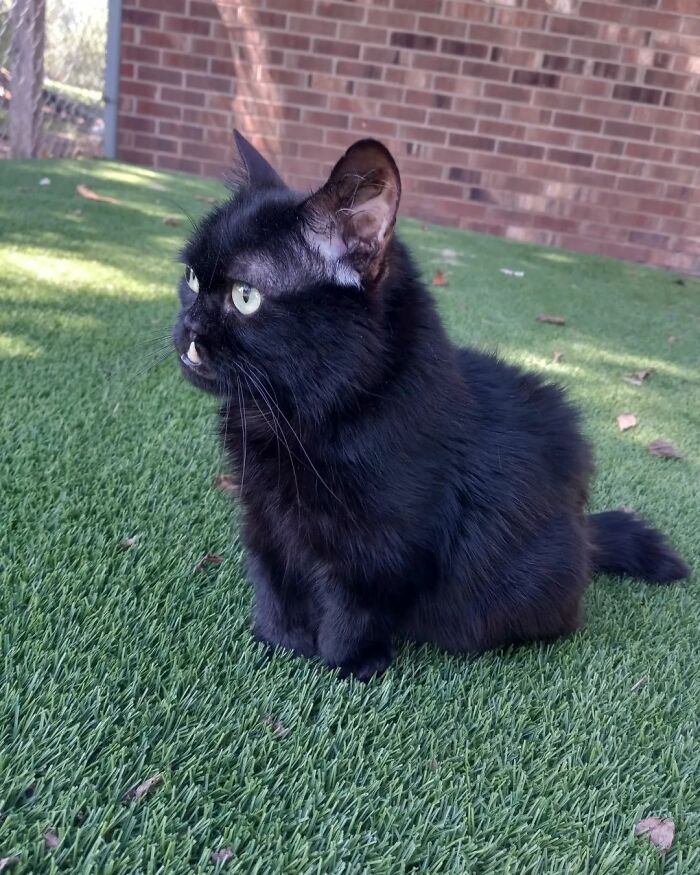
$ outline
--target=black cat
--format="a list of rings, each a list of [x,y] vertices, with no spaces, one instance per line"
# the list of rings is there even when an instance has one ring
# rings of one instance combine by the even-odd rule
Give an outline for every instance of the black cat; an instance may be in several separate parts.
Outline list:
[[[584,513],[593,462],[575,413],[557,388],[481,352],[457,348],[448,340],[431,298],[406,250],[393,234],[401,187],[398,169],[388,150],[373,139],[356,142],[338,162],[325,185],[309,197],[289,190],[269,164],[239,133],[235,135],[241,159],[235,196],[206,216],[181,254],[186,267],[174,340],[188,381],[221,397],[221,435],[239,485],[249,577],[254,589],[254,634],[259,640],[308,656],[318,655],[329,666],[364,680],[388,668],[398,639],[429,642],[452,651],[477,652],[514,643],[563,636],[580,627],[582,595],[592,573],[599,570],[665,583],[687,576],[690,570],[658,533],[627,512]]]

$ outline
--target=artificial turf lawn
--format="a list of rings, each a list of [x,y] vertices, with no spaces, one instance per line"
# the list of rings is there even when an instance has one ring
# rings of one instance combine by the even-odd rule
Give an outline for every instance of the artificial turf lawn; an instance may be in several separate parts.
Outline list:
[[[583,873],[700,873],[699,593],[696,582],[665,589],[598,577],[587,594],[588,626],[570,640],[471,659],[405,646],[384,678],[366,685],[339,681],[317,664],[280,654],[268,661],[248,633],[248,595],[229,499],[211,486],[222,465],[214,433],[214,401],[182,383],[174,356],[144,373],[175,312],[176,251],[188,227],[163,225],[162,217],[183,208],[198,216],[208,205],[194,197],[222,194],[220,184],[107,163],[0,163],[0,387],[2,430],[0,565],[2,688],[0,696],[0,856],[19,855],[19,873],[181,873],[214,871],[211,851],[232,848],[228,872],[336,875]],[[698,565],[700,477],[700,282],[617,262],[527,246],[406,221],[400,227],[428,276],[442,268],[450,284],[434,290],[454,338],[492,349],[566,384],[581,410],[600,465],[592,502],[594,509],[630,505],[663,527],[691,564]],[[635,821],[648,814],[671,815],[677,824],[675,844],[665,858],[632,831]],[[685,456],[681,461],[653,458],[645,446],[656,437],[668,437]],[[163,784],[138,802],[123,803],[127,788],[157,773]],[[123,201],[123,206],[85,201],[74,193],[78,182]],[[639,389],[622,381],[623,373],[648,366],[655,371]],[[637,413],[638,428],[620,434],[614,419],[623,410]],[[207,551],[223,555],[225,563],[197,572],[194,566]],[[536,322],[541,311],[567,317],[564,328]],[[49,851],[41,837],[48,828],[57,831],[61,846]],[[120,549],[122,539],[135,535],[136,547]]]

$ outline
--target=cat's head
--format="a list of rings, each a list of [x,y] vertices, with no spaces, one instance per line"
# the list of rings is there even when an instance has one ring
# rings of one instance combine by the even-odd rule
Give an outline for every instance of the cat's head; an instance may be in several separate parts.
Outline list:
[[[180,254],[185,269],[179,287],[181,308],[174,331],[174,341],[186,378],[198,387],[225,396],[250,389],[266,379],[277,388],[297,395],[298,403],[327,403],[345,386],[362,381],[381,344],[381,286],[386,273],[401,187],[398,169],[388,150],[374,139],[356,142],[338,161],[324,185],[310,196],[291,191],[254,147],[236,131],[240,162],[235,171],[237,185],[232,198],[205,216]]]

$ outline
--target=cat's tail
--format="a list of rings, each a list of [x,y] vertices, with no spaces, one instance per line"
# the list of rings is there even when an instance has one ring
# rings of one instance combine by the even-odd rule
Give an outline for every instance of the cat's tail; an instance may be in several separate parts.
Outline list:
[[[654,583],[669,583],[689,576],[690,568],[670,546],[661,532],[648,526],[634,515],[624,511],[610,511],[588,515],[593,551],[593,571],[637,577]]]

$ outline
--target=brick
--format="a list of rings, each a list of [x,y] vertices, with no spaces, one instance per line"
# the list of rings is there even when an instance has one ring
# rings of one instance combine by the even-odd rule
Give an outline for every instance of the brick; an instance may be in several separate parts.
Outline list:
[[[152,83],[137,82],[125,79],[122,79],[120,86],[120,96],[127,96],[142,97],[154,99],[157,95],[157,86]]]
[[[585,99],[582,104],[581,109],[583,113],[605,118],[612,118],[616,120],[625,120],[631,117],[633,111],[633,107],[619,104],[609,100],[593,99]],[[635,111],[639,108],[635,107]]]
[[[189,17],[170,15],[166,15],[163,19],[163,30],[179,33],[190,34],[204,37],[210,35],[210,22],[207,20],[197,19]]]
[[[614,86],[612,96],[616,99],[659,105],[661,102],[663,94],[662,90],[626,85],[618,84]]]
[[[476,120],[472,117],[468,116],[442,112],[429,112],[427,122],[429,126],[443,127],[452,130],[473,131],[476,126]]]
[[[184,51],[187,45],[187,37],[183,34],[152,30],[145,28],[139,28],[139,44],[156,48],[163,48]]]
[[[496,118],[500,117],[504,109],[504,105],[498,102],[468,98],[456,97],[453,100],[453,111],[472,115],[491,118]]]
[[[137,75],[139,80],[149,82],[165,83],[173,85],[180,85],[182,82],[182,73],[178,71],[174,71],[163,67],[154,67],[142,64],[138,66]]]
[[[470,23],[468,33],[470,38],[476,42],[484,43],[496,46],[514,47],[518,42],[518,31],[514,29],[506,29],[494,26],[474,23]],[[445,22],[446,25],[453,25],[455,22]]]
[[[423,108],[407,106],[402,104],[388,104],[384,103],[380,105],[380,117],[394,119],[414,123],[424,123],[426,119],[427,111]]]
[[[453,167],[455,166],[449,168],[448,177],[449,180],[468,184],[479,184],[482,175],[479,171],[467,169],[462,167]]]
[[[641,140],[647,140],[651,138],[653,130],[650,126],[607,120],[604,124],[603,131],[606,135]]]
[[[397,47],[423,51],[434,51],[437,47],[437,40],[434,36],[408,32],[392,32],[390,39],[390,44]]]
[[[487,83],[484,88],[484,96],[490,98],[497,100],[523,102],[529,102],[530,98],[530,91],[524,88],[513,86]]]
[[[466,35],[467,30],[467,26],[466,22],[446,18],[426,16],[420,16],[416,29],[421,33],[429,33],[459,39]]]
[[[531,67],[535,68],[539,66],[540,62],[539,53],[533,50],[525,49],[505,48],[494,46],[491,50],[489,56],[489,60],[503,65],[510,66],[530,68]]]
[[[459,60],[453,57],[425,54],[418,54],[414,57],[413,64],[416,68],[442,73],[454,74],[458,72],[459,68]]]
[[[133,45],[127,45],[121,47],[121,60],[129,62],[139,62],[151,64],[158,64],[160,61],[160,52],[156,49]]]
[[[413,13],[408,12],[375,8],[368,8],[367,19],[368,24],[410,32],[424,29],[418,27],[418,17]]]
[[[149,100],[142,99],[137,101],[136,108],[138,113],[142,114],[147,117],[163,118],[180,120],[182,114],[179,106],[168,104],[164,104]]]
[[[656,86],[662,88],[667,88],[681,91],[685,89],[687,85],[687,79],[685,76],[668,72],[662,70],[648,69],[644,76],[644,83],[647,85]]]
[[[151,118],[140,116],[129,116],[120,114],[119,119],[119,130],[123,130],[136,131],[148,133],[155,133],[156,129],[156,122]]]
[[[382,72],[381,68],[375,65],[363,64],[351,61],[339,60],[336,65],[336,70],[338,75],[352,77],[374,79],[380,80]]]
[[[568,56],[545,53],[543,57],[542,64],[543,69],[578,74],[583,73],[585,61],[579,58],[573,58]]]
[[[335,113],[325,112],[314,110],[304,110],[302,113],[302,122],[320,126],[325,126],[333,128],[347,128],[349,123],[346,115]]]
[[[591,58],[600,60],[615,61],[619,60],[621,53],[621,45],[580,40],[572,40],[570,47],[570,51],[575,55],[580,55],[587,58]]]
[[[144,149],[155,152],[164,152],[173,154],[177,154],[178,150],[178,141],[162,137],[158,137],[145,134],[136,134],[134,138],[134,147]]]
[[[519,142],[504,141],[499,142],[497,148],[498,153],[508,155],[539,160],[544,157],[545,151],[542,146]]]
[[[398,129],[399,136],[405,140],[415,141],[425,144],[444,144],[447,140],[447,131],[443,129],[434,129],[427,127],[401,124]]]
[[[548,23],[549,30],[553,33],[581,37],[597,37],[599,33],[599,25],[595,22],[573,17],[561,17],[551,16]]]
[[[167,68],[204,72],[209,68],[209,59],[206,57],[194,55],[190,53],[162,51],[161,54],[161,63]],[[215,61],[218,59],[211,59]]]
[[[453,39],[447,39],[443,38],[440,45],[441,51],[445,53],[464,57],[481,58],[486,58],[489,53],[489,47],[483,44]]]
[[[448,138],[449,145],[454,147],[487,151],[494,151],[497,142],[492,138],[488,137],[451,133]]]
[[[332,37],[337,35],[339,28],[338,22],[319,18],[304,17],[296,16],[290,16],[287,28],[290,32],[328,37]]]
[[[339,28],[338,35],[341,40],[351,41],[355,41],[359,43],[375,43],[379,45],[384,45],[387,41],[387,31],[383,29],[356,24],[342,23]]]
[[[503,82],[509,81],[510,76],[510,72],[507,68],[492,64],[468,61],[465,60],[462,64],[461,71],[463,75],[483,79],[493,80]]]
[[[365,14],[365,9],[359,4],[356,6],[352,4],[336,2],[326,2],[326,0],[317,0],[316,9],[316,16],[346,21],[360,22],[364,20]]]
[[[351,59],[355,59],[359,58],[360,50],[360,45],[356,43],[347,42],[339,40],[329,40],[318,38],[313,41],[313,53],[330,55],[334,57],[339,57]]]
[[[200,18],[218,19],[220,14],[216,4],[211,2],[203,2],[203,0],[190,0],[189,5],[189,15]],[[185,13],[185,3],[181,0],[175,0],[171,4],[171,0],[160,0],[163,10],[183,14]],[[148,0],[149,7],[156,1],[154,0]]]
[[[296,51],[309,51],[311,47],[311,39],[306,35],[296,34],[289,32],[268,31],[266,34],[265,43],[268,48],[277,48],[282,50],[289,49]]]
[[[178,89],[170,87],[163,87],[161,90],[161,99],[168,103],[174,103],[180,105],[201,106],[202,102],[202,95],[190,89]]]
[[[528,141],[533,142],[541,143],[548,146],[553,146],[565,148],[571,148],[574,144],[575,136],[573,132],[564,130],[560,130],[550,127],[529,128],[527,137]]]
[[[383,64],[397,64],[401,62],[401,50],[392,47],[364,44],[360,46],[360,55],[362,60],[372,63]]]
[[[516,104],[503,104],[502,113],[504,119],[522,123],[538,125],[546,125],[550,124],[552,116],[552,111],[548,109],[528,105]]]
[[[185,80],[186,87],[191,89],[203,91],[214,91],[218,93],[231,95],[233,93],[234,85],[234,80],[229,77],[224,77],[212,75],[202,75],[194,73],[187,73]]]
[[[177,123],[164,120],[159,120],[158,125],[158,133],[165,136],[185,141],[189,141],[200,142],[203,138],[203,129],[194,125]]]
[[[534,87],[549,88],[557,88],[560,81],[558,75],[529,70],[514,70],[512,76],[512,81],[514,84],[527,85]]]
[[[122,25],[132,25],[135,27],[143,27],[152,28],[158,30],[161,26],[161,17],[159,13],[126,8],[122,12]]]
[[[291,104],[324,108],[328,105],[329,99],[325,93],[308,89],[289,88],[285,88],[283,93],[285,102]]]
[[[519,43],[522,47],[540,50],[554,54],[566,54],[569,47],[569,38],[557,36],[548,33],[523,31],[520,35]]]
[[[569,150],[552,148],[547,151],[547,160],[565,164],[570,164],[582,167],[591,167],[593,163],[593,154]]]
[[[555,114],[553,122],[555,126],[575,130],[589,132],[599,132],[602,128],[603,123],[600,119],[587,115],[581,115],[559,112]]]
[[[385,80],[391,83],[400,84],[416,88],[429,88],[434,76],[428,71],[388,68],[385,72]]]
[[[430,91],[421,91],[409,89],[402,93],[400,92],[391,99],[398,101],[402,99],[410,105],[417,106],[422,106],[427,108],[449,110],[453,99],[449,96]]]
[[[291,52],[285,52],[286,65],[288,69],[295,69],[319,73],[332,73],[334,68],[334,61],[331,57],[325,56],[317,56],[305,54],[298,54]],[[338,75],[344,75],[341,69],[342,62],[338,62]]]

